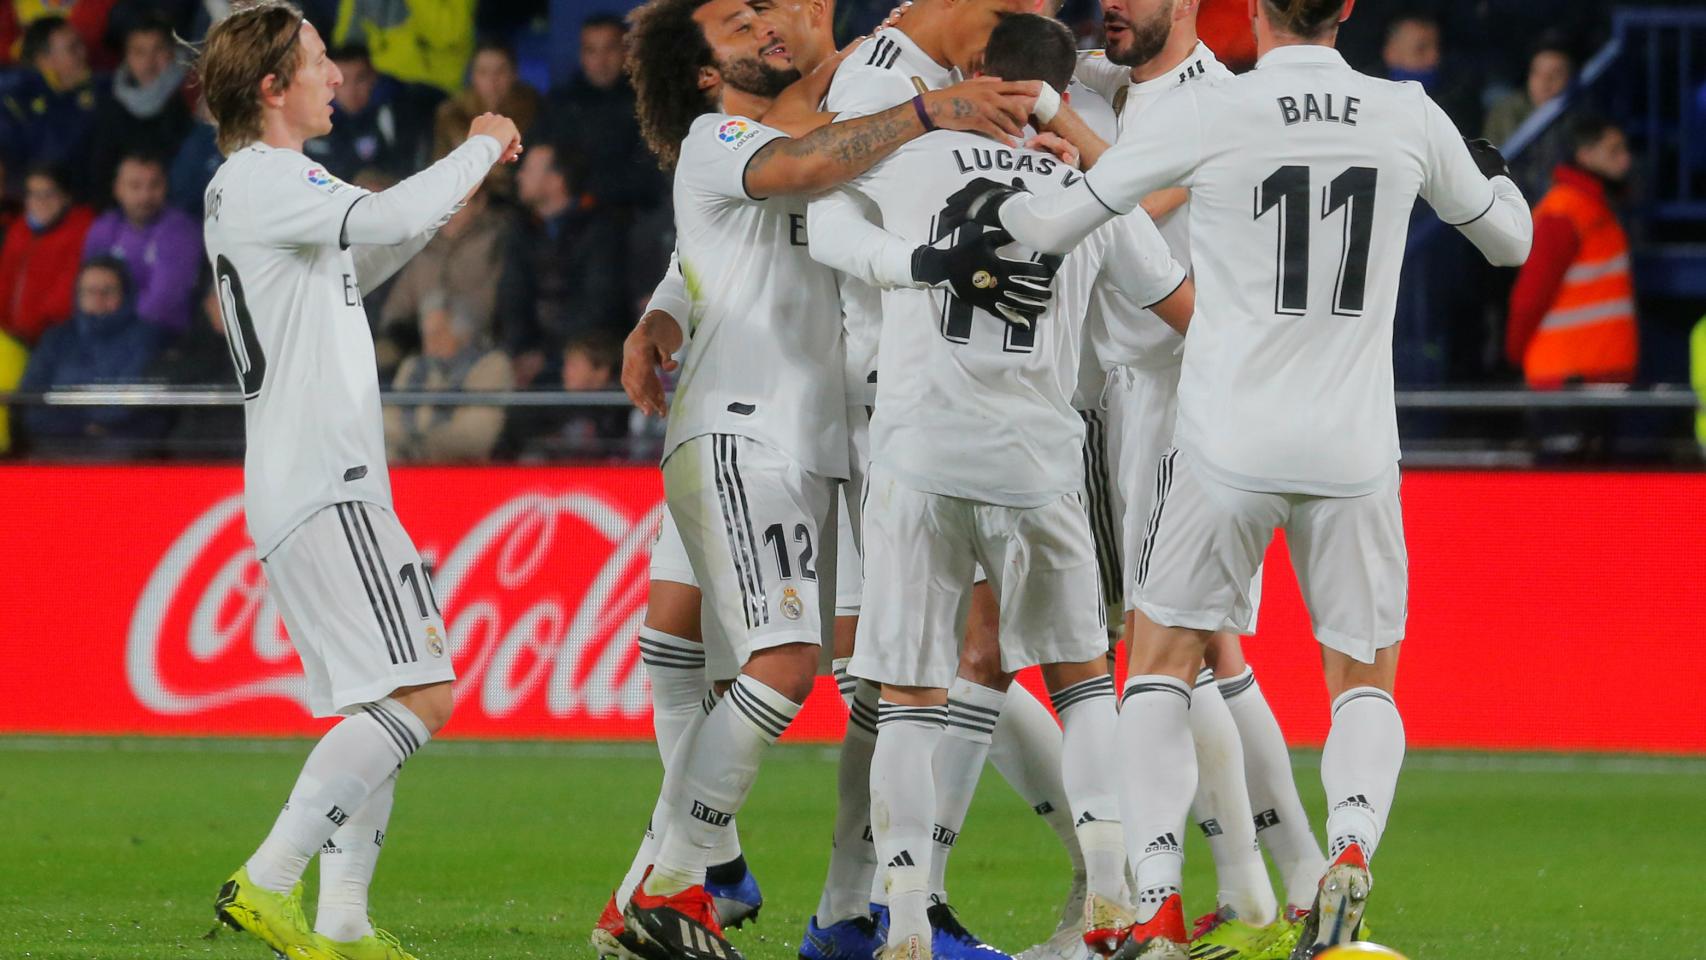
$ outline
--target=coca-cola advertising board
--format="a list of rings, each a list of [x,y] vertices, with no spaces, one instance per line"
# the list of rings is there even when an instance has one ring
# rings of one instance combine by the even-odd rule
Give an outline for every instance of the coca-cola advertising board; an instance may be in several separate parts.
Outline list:
[[[1411,569],[1410,613],[1397,693],[1411,746],[1706,752],[1706,713],[1692,685],[1706,670],[1706,475],[1506,473],[1409,471],[1402,487]],[[0,469],[7,494],[0,539],[0,733],[279,735],[315,734],[328,723],[308,717],[298,661],[268,596],[243,525],[240,468],[223,466],[11,466]],[[630,739],[650,737],[648,689],[634,640],[646,606],[648,553],[659,517],[661,481],[655,468],[613,467],[398,468],[393,474],[397,512],[433,570],[458,675],[456,716],[443,735],[480,738]],[[1281,538],[1269,554],[1259,633],[1245,648],[1290,740],[1318,745],[1327,733],[1326,698],[1307,618]],[[839,737],[844,712],[825,681],[788,736],[824,740]]]

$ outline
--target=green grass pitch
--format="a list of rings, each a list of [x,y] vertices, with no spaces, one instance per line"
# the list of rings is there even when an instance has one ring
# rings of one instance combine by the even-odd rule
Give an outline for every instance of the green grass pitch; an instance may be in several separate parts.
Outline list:
[[[1706,834],[1698,825],[1706,787],[1706,760],[1417,753],[1405,770],[1391,829],[1378,857],[1370,917],[1381,940],[1418,960],[1541,958],[1706,958]],[[266,831],[309,746],[305,741],[79,740],[0,738],[0,958],[266,958],[269,951],[229,930],[209,939],[213,893]],[[591,957],[585,935],[625,865],[646,819],[661,772],[654,752],[643,746],[434,743],[409,763],[373,891],[375,916],[425,960]],[[732,936],[752,960],[790,959],[824,874],[834,790],[833,753],[818,746],[775,749],[741,818],[744,843],[768,899],[760,924]],[[1016,951],[1049,934],[1067,883],[1065,860],[1053,837],[991,769],[983,782],[949,873],[951,894],[968,926],[998,946]],[[1191,915],[1210,909],[1214,889],[1206,847],[1193,838],[1186,881]],[[1298,779],[1312,813],[1322,808],[1314,755],[1298,754]]]

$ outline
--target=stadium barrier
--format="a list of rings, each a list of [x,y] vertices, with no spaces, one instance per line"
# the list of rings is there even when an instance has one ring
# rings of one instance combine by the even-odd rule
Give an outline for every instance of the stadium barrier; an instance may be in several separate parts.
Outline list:
[[[1706,473],[1537,473],[1411,470],[1402,488],[1412,570],[1410,616],[1398,691],[1411,746],[1706,753],[1706,734],[1695,679],[1706,672]],[[232,466],[14,466],[0,467],[9,505],[0,532],[0,663],[0,733],[300,736],[325,728],[305,712],[298,664],[271,606],[243,524],[240,469]],[[650,737],[647,684],[634,641],[646,600],[647,554],[659,518],[660,480],[655,467],[399,468],[392,473],[398,512],[433,567],[458,672],[458,713],[444,735],[472,738],[636,739]],[[1268,559],[1259,635],[1245,645],[1270,701],[1294,744],[1320,744],[1327,730],[1326,698],[1308,622],[1282,542]],[[844,711],[825,680],[789,736],[822,741],[839,737]]]

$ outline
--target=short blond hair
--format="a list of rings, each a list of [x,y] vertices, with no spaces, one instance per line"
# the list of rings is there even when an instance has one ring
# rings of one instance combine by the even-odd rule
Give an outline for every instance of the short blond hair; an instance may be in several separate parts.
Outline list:
[[[299,36],[304,21],[301,11],[289,0],[250,0],[234,4],[232,13],[211,27],[195,59],[195,69],[217,131],[218,148],[226,156],[261,138],[262,114],[258,86],[269,75],[274,75],[274,92],[286,90],[301,63]]]

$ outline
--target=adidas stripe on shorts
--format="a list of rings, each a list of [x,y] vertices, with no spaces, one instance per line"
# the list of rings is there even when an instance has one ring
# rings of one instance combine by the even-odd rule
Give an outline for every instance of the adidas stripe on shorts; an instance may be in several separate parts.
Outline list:
[[[298,526],[262,562],[270,598],[276,603],[307,676],[310,712],[319,717],[354,712],[362,705],[385,697],[398,688],[454,680],[449,638],[428,574],[413,543],[391,510],[374,503],[355,501],[323,507]]]

